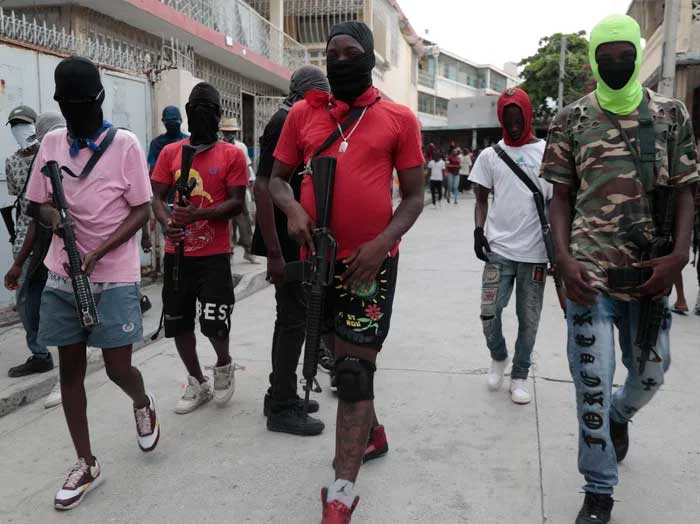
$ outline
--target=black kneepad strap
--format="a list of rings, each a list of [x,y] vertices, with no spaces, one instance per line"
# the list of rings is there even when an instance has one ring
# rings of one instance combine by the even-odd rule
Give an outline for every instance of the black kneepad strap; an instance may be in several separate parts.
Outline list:
[[[336,373],[338,396],[341,400],[352,403],[374,399],[374,386],[373,381],[376,370],[376,366],[371,362],[355,357],[341,357],[336,363]]]

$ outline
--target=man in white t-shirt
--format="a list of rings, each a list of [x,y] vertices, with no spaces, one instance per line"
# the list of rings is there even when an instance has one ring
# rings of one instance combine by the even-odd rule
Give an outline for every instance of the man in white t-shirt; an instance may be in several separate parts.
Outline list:
[[[433,159],[428,164],[428,168],[430,172],[430,188],[433,208],[436,208],[438,201],[441,205],[442,197],[442,193],[443,181],[446,169],[446,164],[439,153],[434,153]]]
[[[516,290],[516,313],[519,323],[518,337],[515,346],[510,390],[513,403],[526,404],[532,400],[526,384],[541,314],[548,261],[536,207],[532,193],[492,148],[487,148],[479,155],[469,178],[474,184],[477,201],[475,213],[475,251],[478,258],[486,262],[483,278],[481,318],[488,348],[493,360],[488,377],[488,388],[495,391],[501,387],[508,362],[508,351],[502,331],[501,317],[515,286]],[[540,189],[546,200],[552,199],[552,185],[538,177],[546,142],[535,138],[532,129],[532,108],[528,95],[517,87],[502,94],[498,103],[498,114],[503,130],[503,139],[498,144],[519,166]],[[489,192],[494,194],[493,203],[489,209]]]

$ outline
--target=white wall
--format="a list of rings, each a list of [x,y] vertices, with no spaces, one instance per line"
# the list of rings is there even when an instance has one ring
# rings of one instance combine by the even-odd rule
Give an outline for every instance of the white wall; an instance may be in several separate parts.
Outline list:
[[[450,127],[466,129],[481,128],[495,128],[500,127],[497,114],[497,106],[498,96],[491,96],[484,95],[475,97],[456,99],[450,101],[448,105],[448,121]]]
[[[164,133],[164,128],[161,123],[161,117],[163,109],[170,105],[179,107],[182,115],[183,121],[182,130],[187,132],[188,128],[188,124],[185,106],[188,100],[190,93],[195,85],[201,81],[195,77],[190,72],[180,69],[166,70],[161,74],[159,80],[154,87],[154,101],[155,109],[153,122],[154,121],[156,129],[153,130],[155,136]]]

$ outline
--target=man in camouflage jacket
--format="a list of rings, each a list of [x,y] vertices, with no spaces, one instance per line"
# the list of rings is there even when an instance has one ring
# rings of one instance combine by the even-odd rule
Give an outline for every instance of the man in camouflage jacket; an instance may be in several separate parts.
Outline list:
[[[692,188],[699,180],[691,121],[683,103],[643,88],[637,77],[642,59],[640,28],[632,18],[618,14],[604,19],[591,33],[590,60],[598,84],[595,91],[563,109],[552,122],[542,168],[542,177],[554,184],[551,216],[559,263],[568,298],[568,357],[576,390],[579,425],[579,469],[586,481],[584,503],[575,524],[608,523],[613,504],[612,493],[618,482],[617,463],[623,460],[629,446],[628,422],[658,391],[670,362],[669,333],[672,316],[667,313],[652,357],[640,375],[641,349],[634,343],[639,322],[640,299],[666,295],[675,278],[688,263],[693,214]],[[671,255],[641,263],[642,252],[634,239],[655,237],[651,195],[642,182],[640,165],[639,110],[645,99],[654,122],[656,156],[651,187],[672,187],[675,202],[674,247]],[[608,273],[612,268],[653,268],[653,275],[639,288],[622,291],[609,287]],[[612,393],[615,366],[614,327],[618,328],[623,361],[628,373],[624,386]]]

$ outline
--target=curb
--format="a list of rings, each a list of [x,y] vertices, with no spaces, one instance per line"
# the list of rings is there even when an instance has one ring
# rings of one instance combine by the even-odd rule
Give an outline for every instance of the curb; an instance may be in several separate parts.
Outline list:
[[[58,378],[58,370],[46,374],[44,379],[26,385],[26,387],[10,392],[8,396],[0,399],[0,418],[9,414],[24,406],[32,403],[48,395],[54,386]],[[266,279],[266,270],[247,275],[236,289],[236,301],[242,301],[271,285]],[[101,351],[92,351],[86,374],[90,374],[104,367]],[[164,333],[162,331],[156,339],[152,340],[155,331],[145,335],[143,341],[133,345],[133,352],[135,353],[164,338]]]

